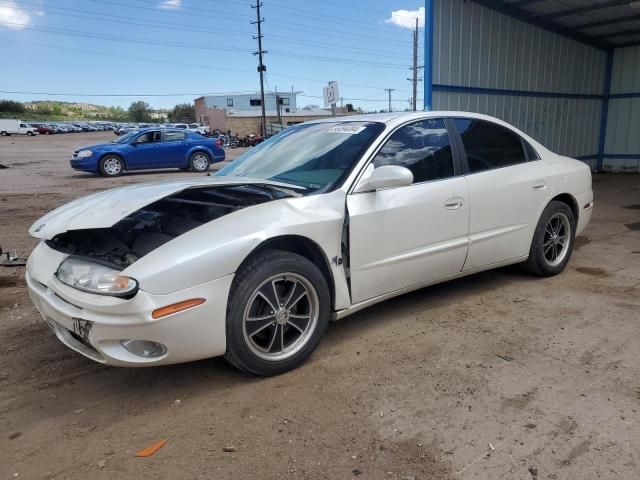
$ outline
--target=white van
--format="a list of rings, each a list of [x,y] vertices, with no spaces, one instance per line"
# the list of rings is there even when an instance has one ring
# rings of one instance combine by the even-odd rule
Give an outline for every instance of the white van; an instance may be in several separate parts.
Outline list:
[[[37,129],[30,126],[30,125],[23,121],[15,119],[0,119],[0,135],[4,136],[8,136],[12,134],[18,134],[32,136],[40,134]]]

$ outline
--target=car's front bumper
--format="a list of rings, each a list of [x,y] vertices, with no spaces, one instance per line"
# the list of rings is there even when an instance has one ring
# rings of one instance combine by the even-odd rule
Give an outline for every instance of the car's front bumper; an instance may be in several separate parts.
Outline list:
[[[85,293],[72,288],[58,281],[54,274],[58,266],[67,256],[41,243],[29,258],[26,277],[29,293],[34,304],[60,341],[70,348],[100,363],[118,366],[146,366],[178,363],[212,357],[224,354],[226,347],[225,328],[227,300],[233,274],[190,288],[176,291],[166,295],[151,294],[141,289],[133,298],[128,300]],[[130,339],[153,341],[166,346],[166,353],[156,358],[147,358],[134,354],[122,346],[121,341]],[[158,319],[153,319],[151,313],[156,309],[194,298],[206,298],[204,304]]]
[[[93,156],[89,157],[80,157],[82,158],[72,157],[69,159],[70,165],[73,169],[81,171],[94,172],[98,172],[98,162],[96,157]]]

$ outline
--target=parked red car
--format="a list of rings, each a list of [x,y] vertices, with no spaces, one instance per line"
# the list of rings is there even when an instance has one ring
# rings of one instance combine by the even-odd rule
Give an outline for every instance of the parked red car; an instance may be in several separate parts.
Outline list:
[[[43,124],[37,124],[32,123],[30,126],[37,129],[40,135],[41,134],[49,135],[55,133],[55,130],[47,125]]]

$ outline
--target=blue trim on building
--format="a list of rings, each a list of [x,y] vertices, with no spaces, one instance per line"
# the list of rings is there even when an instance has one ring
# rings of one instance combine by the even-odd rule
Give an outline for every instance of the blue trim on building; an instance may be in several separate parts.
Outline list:
[[[603,95],[593,94],[578,94],[555,92],[527,91],[521,90],[500,89],[451,85],[433,84],[433,91],[462,93],[483,94],[497,95],[518,96],[550,98],[573,99],[595,99],[599,100],[604,98]]]
[[[569,16],[583,14],[594,11],[609,8],[620,6],[629,5],[630,1],[626,0],[610,0],[605,2],[600,2],[595,4],[578,7],[562,10],[539,16],[540,19],[552,19],[561,18]]]
[[[424,77],[423,81],[424,91],[423,98],[425,112],[433,109],[433,49],[434,27],[434,0],[425,0],[425,17],[424,40]]]
[[[635,98],[640,97],[640,92],[628,92],[630,93],[611,94],[608,99],[618,99],[631,98]]]
[[[613,50],[608,50],[607,55],[604,88],[600,122],[600,126],[598,150],[598,157],[596,166],[596,170],[601,171],[603,164],[605,151],[606,135],[608,116],[609,102],[610,98],[612,77],[614,54]]]
[[[470,0],[476,3],[501,13],[517,19],[532,25],[562,36],[567,37],[597,49],[607,51],[609,47],[602,43],[595,40],[587,35],[581,33],[570,29],[570,28],[547,19],[543,19],[533,13],[514,7],[514,5],[500,0]]]
[[[588,160],[597,159],[599,155],[595,154],[591,154],[593,155],[586,155],[574,157],[575,159],[580,160]]]
[[[605,154],[604,153],[603,158],[608,159],[640,159],[640,153],[636,154]]]

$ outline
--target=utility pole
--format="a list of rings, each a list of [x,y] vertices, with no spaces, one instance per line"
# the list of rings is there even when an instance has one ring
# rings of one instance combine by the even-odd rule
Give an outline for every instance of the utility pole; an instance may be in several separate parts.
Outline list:
[[[418,22],[418,18],[416,18],[416,25],[415,29],[413,33],[413,61],[411,69],[412,71],[412,78],[406,80],[412,81],[412,94],[411,109],[416,112],[417,109],[417,85],[420,80],[418,77],[418,70],[424,66],[418,66],[418,33],[419,29]]]
[[[275,99],[276,103],[277,119],[279,125],[282,125],[281,112],[281,102],[278,93],[277,84],[275,87]]]
[[[256,21],[250,24],[257,24],[257,36],[253,36],[253,39],[258,39],[258,50],[253,54],[258,56],[259,64],[257,68],[259,73],[260,81],[261,111],[261,134],[264,138],[266,135],[266,115],[264,91],[264,72],[266,71],[266,67],[263,63],[263,55],[267,53],[267,51],[262,49],[262,40],[263,36],[261,30],[261,24],[265,20],[261,17],[260,8],[263,4],[260,0],[256,0],[256,4],[250,7],[256,9]]]
[[[414,33],[413,52],[413,111],[417,111],[417,80],[418,74],[417,76],[418,67],[417,63],[418,47],[418,18],[416,18],[416,25]]]
[[[388,107],[389,105],[388,111],[391,112],[392,112],[392,108],[391,103],[392,101],[391,92],[395,90],[396,89],[389,88],[385,88],[385,92],[386,90],[388,93]]]

